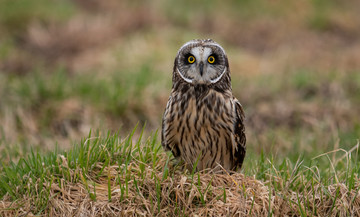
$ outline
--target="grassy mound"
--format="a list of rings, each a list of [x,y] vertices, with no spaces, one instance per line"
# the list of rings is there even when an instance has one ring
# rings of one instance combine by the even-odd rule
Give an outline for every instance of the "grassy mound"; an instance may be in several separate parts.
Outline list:
[[[182,170],[183,165],[174,161],[172,157],[163,152],[155,134],[144,140],[141,133],[139,139],[134,139],[134,130],[128,137],[123,139],[117,134],[104,136],[97,132],[94,137],[90,135],[66,152],[55,152],[45,155],[32,152],[28,157],[22,158],[16,163],[4,164],[0,171],[0,216],[34,215],[55,216],[102,216],[139,215],[183,216],[194,215],[222,216],[226,215],[287,216],[360,216],[360,183],[358,175],[360,167],[357,157],[351,154],[358,151],[359,143],[340,158],[330,160],[328,153],[306,162],[300,159],[295,163],[287,159],[278,164],[263,155],[245,166],[244,171],[230,175],[225,172],[221,174],[215,174],[210,171],[195,172]],[[329,157],[329,165],[319,165],[318,158]],[[252,161],[251,155],[246,161]]]

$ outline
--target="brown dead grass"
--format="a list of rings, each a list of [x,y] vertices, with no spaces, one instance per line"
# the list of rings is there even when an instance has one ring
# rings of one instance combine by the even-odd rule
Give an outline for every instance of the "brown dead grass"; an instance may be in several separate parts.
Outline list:
[[[275,216],[298,216],[302,215],[327,216],[360,216],[360,192],[355,190],[359,188],[360,181],[350,192],[345,184],[339,183],[326,186],[318,182],[312,186],[308,183],[302,187],[304,191],[300,192],[292,191],[287,187],[291,180],[277,180],[286,182],[283,189],[276,189],[271,185],[271,181],[263,182],[239,173],[231,174],[215,174],[211,172],[202,172],[194,175],[194,180],[188,175],[179,170],[175,170],[173,176],[161,181],[161,195],[157,195],[157,185],[164,175],[161,170],[165,165],[165,160],[161,160],[153,170],[149,167],[145,168],[145,178],[142,184],[139,184],[141,179],[138,175],[140,171],[139,166],[135,161],[128,165],[131,178],[127,183],[129,188],[128,195],[123,197],[118,183],[125,185],[125,176],[119,175],[119,171],[124,165],[115,165],[105,168],[104,173],[110,177],[111,193],[111,201],[108,200],[108,177],[94,178],[103,165],[99,163],[91,174],[81,174],[83,181],[78,183],[67,182],[62,178],[59,183],[51,183],[50,198],[42,216],[150,216],[174,216],[178,215],[193,216],[243,216],[247,215],[256,216],[267,216],[271,213]],[[12,202],[10,196],[5,196],[0,203],[0,216],[34,216],[34,202],[25,196],[19,200]],[[92,200],[88,192],[96,193],[96,200]],[[67,165],[65,157],[60,156],[66,169]],[[205,205],[201,204],[201,194],[203,193]],[[138,191],[133,180],[138,180]],[[166,155],[162,152],[162,159],[166,159]],[[200,178],[202,184],[198,184],[198,177]],[[45,187],[50,184],[46,182]],[[84,182],[85,178],[89,181]]]

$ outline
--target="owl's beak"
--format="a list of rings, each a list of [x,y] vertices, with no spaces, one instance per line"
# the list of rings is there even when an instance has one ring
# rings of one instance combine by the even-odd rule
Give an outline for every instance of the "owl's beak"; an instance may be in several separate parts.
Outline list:
[[[202,62],[199,63],[200,75],[202,76],[203,75],[203,71],[204,63]]]

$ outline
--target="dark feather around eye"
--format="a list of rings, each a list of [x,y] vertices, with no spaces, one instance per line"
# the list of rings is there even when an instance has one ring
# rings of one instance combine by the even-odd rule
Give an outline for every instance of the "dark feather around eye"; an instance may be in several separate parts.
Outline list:
[[[214,63],[211,64],[219,64],[219,56],[217,54],[213,53],[214,54],[208,55],[210,56],[208,57],[213,56],[215,60]]]
[[[191,56],[194,56],[190,53],[188,53],[185,55],[184,56],[183,62],[187,64],[191,64],[188,62],[188,58]]]

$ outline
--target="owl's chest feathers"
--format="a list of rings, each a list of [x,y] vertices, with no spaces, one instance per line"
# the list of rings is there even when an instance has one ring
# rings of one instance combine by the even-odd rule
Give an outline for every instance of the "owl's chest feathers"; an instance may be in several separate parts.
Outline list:
[[[164,146],[171,150],[175,157],[181,157],[184,161],[193,164],[199,156],[200,158],[198,169],[207,168],[214,168],[219,163],[226,168],[233,168],[234,140],[234,123],[235,109],[230,91],[226,92],[221,92],[211,89],[197,93],[195,88],[191,88],[184,92],[176,91],[172,93],[165,116],[163,131],[164,135]]]
[[[206,90],[197,89],[194,87],[183,93],[174,96],[171,110],[175,111],[176,115],[170,125],[172,125],[172,134],[180,145],[184,144],[192,146],[197,146],[197,148],[202,149],[214,142],[219,142],[219,138],[225,140],[229,139],[230,135],[223,135],[233,131],[232,126],[234,111],[231,99],[231,93],[220,93],[212,89]]]

